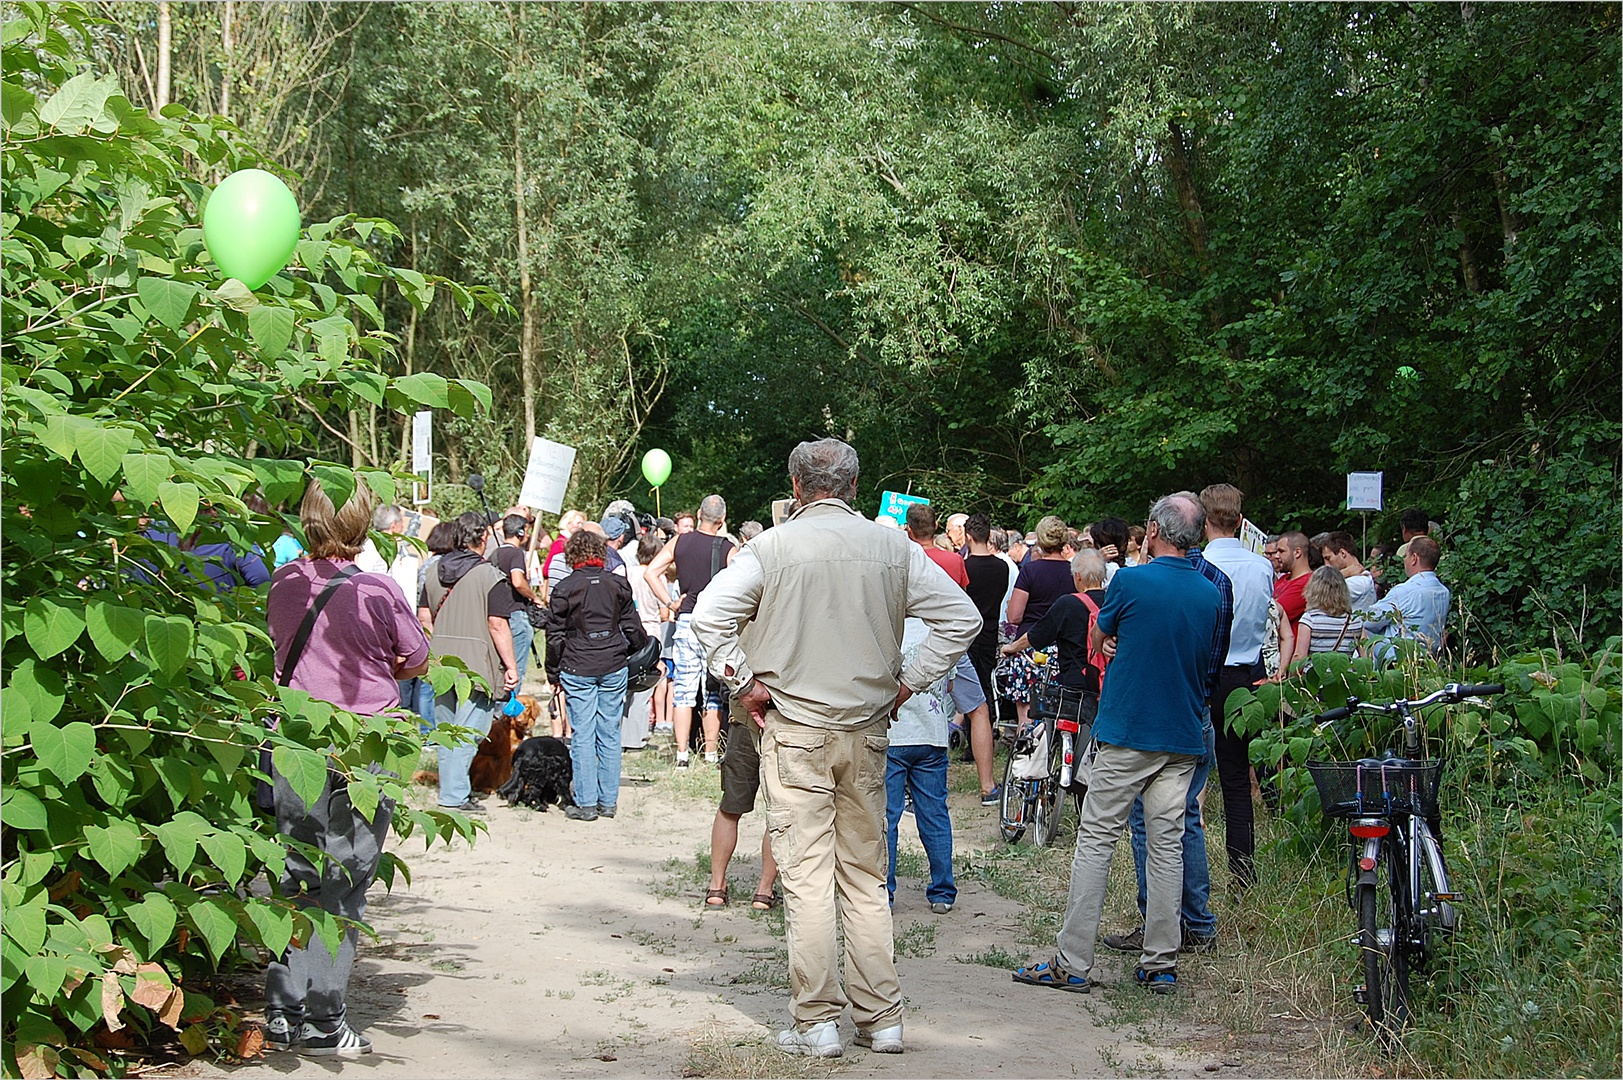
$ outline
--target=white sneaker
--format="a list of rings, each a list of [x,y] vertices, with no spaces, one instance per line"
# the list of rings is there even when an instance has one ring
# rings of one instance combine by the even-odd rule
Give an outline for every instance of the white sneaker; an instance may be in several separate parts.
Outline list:
[[[341,1021],[336,1029],[327,1032],[312,1022],[307,1022],[302,1026],[299,1049],[305,1056],[327,1056],[348,1057],[371,1054],[374,1048],[370,1039],[356,1032],[345,1022]]]
[[[803,1032],[793,1028],[778,1032],[776,1036],[776,1048],[787,1054],[828,1058],[842,1057],[843,1047],[835,1021],[830,1020],[812,1026]]]
[[[886,1028],[864,1031],[859,1029],[855,1037],[856,1044],[870,1048],[873,1052],[898,1054],[903,1052],[903,1025],[899,1022]]]

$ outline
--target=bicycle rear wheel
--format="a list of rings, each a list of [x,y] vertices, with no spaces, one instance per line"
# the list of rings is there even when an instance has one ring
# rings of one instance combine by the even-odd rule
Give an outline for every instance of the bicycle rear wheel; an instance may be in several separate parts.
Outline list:
[[[1025,807],[1026,781],[1017,779],[1014,772],[1014,756],[1011,752],[1006,763],[1001,789],[999,809],[1001,834],[1004,841],[1010,844],[1018,842],[1025,832]]]
[[[1386,882],[1359,884],[1356,899],[1360,927],[1358,941],[1364,977],[1365,1008],[1372,1029],[1383,1044],[1390,1047],[1399,1041],[1399,1034],[1407,1021],[1407,991],[1408,977],[1404,922],[1394,890],[1400,871],[1392,852],[1387,851],[1387,862],[1391,873]]]
[[[1033,842],[1037,847],[1045,847],[1054,842],[1060,831],[1064,810],[1064,793],[1059,784],[1063,760],[1063,746],[1054,727],[1054,720],[1050,718],[1045,721],[1048,744],[1048,776],[1036,784]]]

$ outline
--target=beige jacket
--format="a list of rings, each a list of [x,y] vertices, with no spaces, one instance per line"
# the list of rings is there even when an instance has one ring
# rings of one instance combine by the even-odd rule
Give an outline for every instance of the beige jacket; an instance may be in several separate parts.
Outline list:
[[[736,690],[754,677],[771,692],[777,710],[789,720],[816,727],[854,730],[889,715],[901,682],[917,692],[930,686],[952,669],[981,629],[981,617],[965,592],[904,533],[867,521],[841,500],[827,499],[805,505],[788,521],[765,532],[743,547],[700,595],[690,625],[703,647],[710,670]],[[904,671],[901,648],[906,617],[922,619],[931,633]]]

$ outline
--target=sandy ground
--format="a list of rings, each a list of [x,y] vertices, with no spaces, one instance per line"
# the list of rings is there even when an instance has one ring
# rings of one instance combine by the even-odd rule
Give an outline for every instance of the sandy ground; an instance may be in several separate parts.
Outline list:
[[[488,832],[473,845],[400,845],[414,879],[390,893],[376,886],[369,916],[381,940],[363,943],[349,999],[351,1020],[375,1040],[375,1054],[341,1063],[281,1053],[230,1071],[193,1063],[183,1075],[220,1076],[252,1069],[304,1077],[343,1071],[382,1078],[803,1076],[829,1073],[826,1063],[780,1057],[769,1045],[771,1032],[789,1021],[781,914],[751,912],[763,815],[746,815],[731,876],[734,902],[725,910],[705,910],[697,855],[707,859],[717,781],[714,767],[674,771],[652,750],[628,755],[618,818],[587,823],[567,820],[562,813],[509,809],[492,797]],[[849,1014],[841,1022],[848,1054],[832,1067],[842,1076],[959,1076],[1251,1075],[1259,1062],[1224,1053],[1220,1034],[1181,1024],[1176,1005],[1125,986],[1083,997],[1014,985],[1001,957],[1031,953],[1017,942],[1021,907],[982,886],[963,883],[955,911],[933,916],[917,876],[901,879],[895,907],[898,966],[905,998],[906,1054],[876,1055],[852,1045]],[[960,792],[951,805],[959,849],[997,846],[995,812]],[[1130,980],[1131,962],[1102,950],[1099,979]],[[910,817],[903,817],[904,846],[918,847]]]

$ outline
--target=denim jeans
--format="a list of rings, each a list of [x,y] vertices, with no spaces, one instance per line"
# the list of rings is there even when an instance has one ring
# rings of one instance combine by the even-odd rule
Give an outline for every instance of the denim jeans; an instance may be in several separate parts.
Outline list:
[[[560,679],[566,698],[573,735],[570,747],[574,778],[573,782],[575,802],[583,808],[603,807],[612,808],[617,805],[622,760],[621,727],[628,681],[628,671],[624,666],[602,676],[584,676],[561,672]]]
[[[1216,920],[1210,909],[1210,875],[1205,836],[1198,799],[1215,761],[1215,731],[1208,712],[1203,731],[1206,753],[1197,763],[1190,782],[1185,811],[1182,841],[1183,853],[1183,887],[1180,911],[1182,925],[1192,937],[1206,939],[1216,934]],[[1146,868],[1147,846],[1142,798],[1135,800],[1130,816],[1131,843],[1136,867],[1138,909],[1143,916],[1146,905]]]
[[[887,750],[886,786],[887,802],[886,806],[889,865],[887,888],[890,899],[894,901],[899,823],[904,808],[904,789],[912,788],[915,822],[929,861],[930,881],[925,894],[929,902],[954,903],[957,892],[952,867],[952,829],[946,799],[948,752],[946,748],[922,745],[891,746]]]
[[[508,620],[511,630],[518,682],[514,692],[522,692],[523,682],[531,655],[534,630],[527,610],[521,609],[511,613]]]
[[[471,797],[469,771],[479,744],[488,733],[494,717],[494,703],[490,697],[478,690],[472,691],[468,700],[459,702],[453,689],[435,699],[435,726],[451,724],[473,729],[477,734],[453,747],[440,747],[438,751],[439,786],[439,805],[443,807],[460,806]]]

